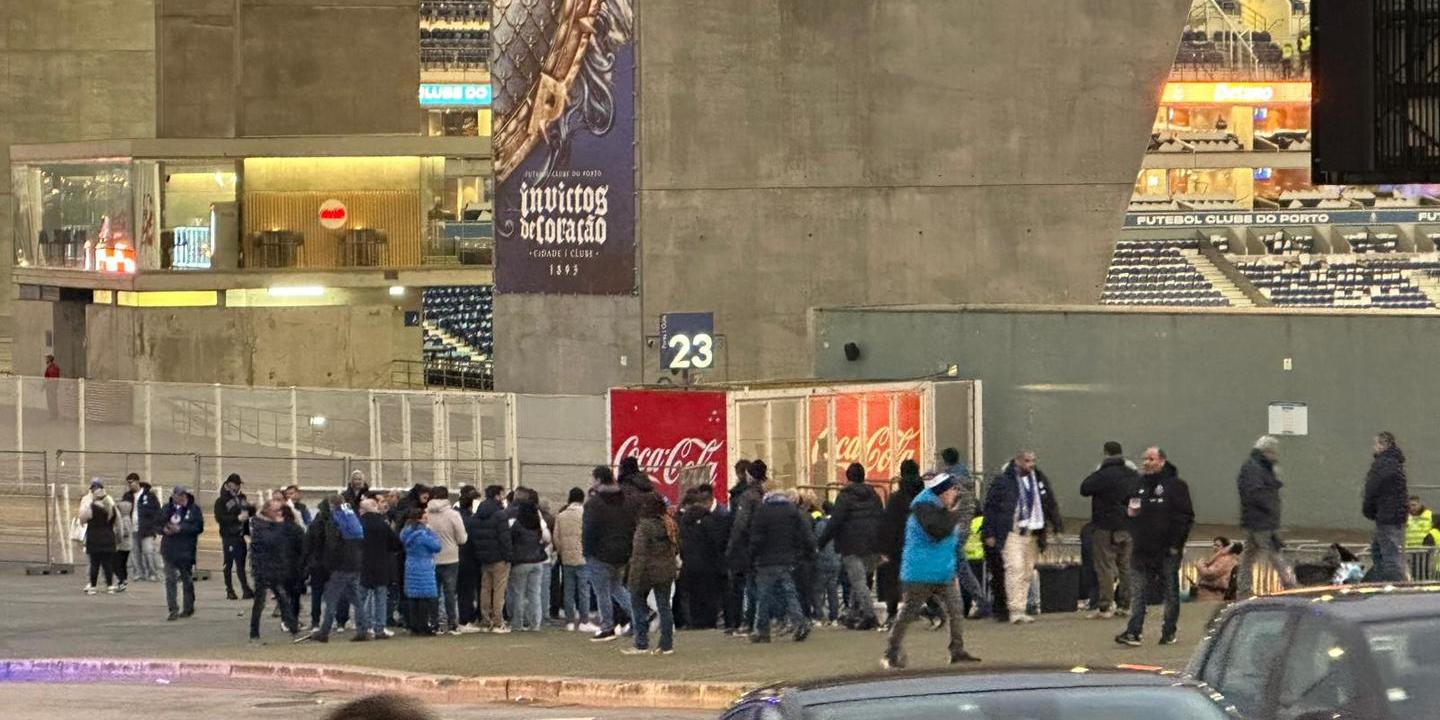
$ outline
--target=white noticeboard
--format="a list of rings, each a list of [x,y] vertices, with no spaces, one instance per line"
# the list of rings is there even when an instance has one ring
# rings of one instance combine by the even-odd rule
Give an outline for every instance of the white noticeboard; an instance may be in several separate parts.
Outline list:
[[[1301,436],[1308,435],[1308,408],[1305,403],[1293,402],[1272,402],[1268,408],[1268,433],[1272,435],[1280,435]]]

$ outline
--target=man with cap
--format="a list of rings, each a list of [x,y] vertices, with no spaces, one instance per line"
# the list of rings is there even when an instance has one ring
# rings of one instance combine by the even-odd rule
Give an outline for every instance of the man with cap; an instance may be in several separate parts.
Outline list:
[[[234,591],[232,579],[232,567],[238,574],[244,599],[253,599],[253,592],[247,580],[246,569],[247,550],[246,537],[249,532],[249,518],[255,513],[241,489],[243,481],[238,474],[232,473],[224,481],[214,505],[214,516],[219,529],[223,553],[223,566],[227,600],[241,599]]]
[[[959,535],[958,526],[962,519],[960,510],[956,508],[961,488],[949,473],[941,473],[928,480],[925,488],[912,503],[912,511],[906,523],[900,574],[903,597],[899,617],[892,625],[888,647],[880,663],[887,669],[905,668],[903,642],[909,625],[921,615],[930,599],[940,600],[949,618],[949,657],[952,664],[979,661],[965,650],[962,631],[963,601],[956,583]]]
[[[167,621],[194,615],[195,594],[192,573],[196,559],[198,536],[204,532],[203,515],[188,490],[182,486],[174,486],[170,499],[161,511],[162,531],[161,553],[165,566],[165,582],[168,613]],[[183,610],[177,602],[177,584],[183,585]]]

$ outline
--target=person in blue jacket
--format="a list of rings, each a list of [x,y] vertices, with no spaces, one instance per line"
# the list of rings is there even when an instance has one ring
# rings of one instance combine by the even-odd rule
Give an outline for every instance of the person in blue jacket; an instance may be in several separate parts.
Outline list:
[[[174,486],[170,500],[161,511],[162,531],[161,553],[165,567],[165,583],[168,614],[167,621],[194,616],[195,594],[193,579],[193,568],[196,561],[198,537],[204,530],[203,514],[186,488],[182,486]],[[177,602],[177,584],[183,586],[183,609]]]
[[[963,601],[956,582],[960,513],[956,506],[961,490],[956,479],[947,473],[941,473],[928,481],[925,489],[912,502],[910,515],[906,523],[900,573],[903,597],[899,616],[891,629],[888,647],[880,663],[887,669],[899,669],[905,666],[903,643],[909,625],[920,616],[931,599],[939,600],[949,617],[949,646],[950,664],[979,661],[965,650],[962,631]]]
[[[409,630],[413,635],[435,636],[438,623],[438,589],[435,572],[435,557],[441,550],[441,540],[428,526],[424,508],[415,508],[408,514],[406,525],[399,536],[405,552],[404,594],[412,607],[407,616],[410,623]]]

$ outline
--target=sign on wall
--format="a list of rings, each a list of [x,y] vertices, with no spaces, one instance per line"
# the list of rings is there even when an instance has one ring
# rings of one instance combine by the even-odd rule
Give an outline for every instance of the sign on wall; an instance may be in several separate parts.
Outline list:
[[[1125,219],[1125,228],[1211,227],[1244,225],[1275,226],[1392,224],[1416,223],[1421,224],[1440,223],[1440,210],[1416,209],[1357,210],[1281,210],[1247,211],[1129,213]]]
[[[490,107],[492,103],[492,90],[490,84],[470,83],[421,83],[419,91],[419,101],[421,106],[430,107]]]
[[[634,456],[672,504],[679,501],[682,481],[688,468],[707,467],[717,500],[727,500],[728,472],[727,407],[725,393],[660,390],[611,390],[609,394],[611,464],[617,467],[626,456]]]
[[[1272,402],[1268,407],[1268,434],[1275,435],[1303,436],[1308,434],[1308,407],[1306,403],[1296,402]]]
[[[332,198],[323,201],[318,210],[318,218],[321,225],[325,228],[331,230],[337,230],[345,226],[349,218],[348,209],[344,203],[337,199]]]
[[[833,484],[843,481],[845,469],[852,463],[858,462],[866,468],[868,477],[888,479],[898,474],[900,463],[908,458],[919,462],[922,443],[921,393],[916,390],[889,393],[863,393],[814,396],[809,399],[809,424],[808,455],[811,471],[811,481],[817,484]]]
[[[661,366],[662,370],[705,370],[713,367],[715,358],[714,317],[712,313],[668,313],[662,315],[660,324]]]
[[[492,137],[497,187],[495,238],[497,292],[577,294],[631,294],[635,289],[635,69],[633,0],[555,0],[544,3],[491,3],[493,108],[495,125]]]

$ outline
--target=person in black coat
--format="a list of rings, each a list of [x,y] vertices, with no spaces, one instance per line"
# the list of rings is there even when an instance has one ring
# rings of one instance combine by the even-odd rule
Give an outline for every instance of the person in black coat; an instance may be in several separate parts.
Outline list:
[[[1098,592],[1096,607],[1089,617],[1106,619],[1114,617],[1118,587],[1127,593],[1130,583],[1129,571],[1133,549],[1126,509],[1129,499],[1135,495],[1139,485],[1139,474],[1124,457],[1122,446],[1118,442],[1110,441],[1104,444],[1105,456],[1098,468],[1082,481],[1080,492],[1082,496],[1091,498],[1092,511],[1089,536]]]
[[[361,523],[363,531],[360,583],[362,592],[356,611],[356,634],[354,639],[383,640],[393,636],[386,628],[389,617],[388,590],[394,580],[397,556],[402,554],[403,548],[399,538],[375,499],[367,498],[361,501]]]
[[[727,552],[725,560],[726,566],[726,583],[723,603],[725,630],[726,636],[733,636],[745,622],[746,575],[748,571],[748,558],[746,563],[732,562]],[[726,501],[728,511],[726,531],[726,547],[729,548],[729,538],[733,531],[736,510],[741,498],[748,486],[748,469],[751,461],[742,458],[734,464],[734,475],[735,481],[728,491]]]
[[[758,588],[756,584],[751,540],[751,525],[753,516],[763,500],[767,478],[768,467],[763,460],[756,459],[748,463],[745,468],[747,483],[745,489],[737,496],[732,493],[732,510],[733,521],[726,554],[728,564],[733,571],[737,569],[743,573],[742,583],[745,600],[742,623],[736,630],[737,635],[748,635],[755,626],[755,614],[758,603]]]
[[[783,609],[794,629],[794,639],[798,642],[805,640],[810,632],[810,621],[802,612],[794,579],[794,570],[799,563],[812,561],[817,550],[813,528],[796,505],[791,491],[774,491],[766,494],[760,505],[754,512],[749,529],[750,550],[754,562],[758,597],[755,631],[750,640],[756,643],[770,643],[770,624],[778,609]]]
[[[1376,582],[1402,582],[1408,580],[1409,572],[1403,559],[1405,530],[1408,514],[1407,507],[1409,494],[1404,455],[1391,432],[1382,431],[1375,438],[1373,460],[1365,481],[1362,510],[1364,516],[1375,524],[1372,542],[1373,569],[1366,580]]]
[[[97,478],[91,481],[89,493],[84,497],[77,518],[85,526],[84,547],[89,560],[89,581],[83,592],[90,595],[96,594],[99,573],[103,570],[108,592],[112,594],[118,590],[114,580],[114,557],[117,547],[117,505],[107,492],[101,480]]]
[[[877,549],[882,557],[876,573],[876,592],[887,607],[887,627],[897,617],[901,591],[899,572],[903,551],[906,525],[910,514],[910,507],[914,499],[925,489],[918,463],[907,459],[901,463],[897,489],[890,494],[878,535]]]
[[[591,472],[597,482],[593,495],[585,502],[582,535],[582,544],[592,585],[601,614],[601,627],[592,640],[603,642],[616,638],[616,616],[613,605],[618,604],[623,608],[631,606],[629,593],[624,583],[624,566],[629,562],[633,547],[633,539],[637,523],[638,508],[633,508],[608,467],[598,466]]]
[[[986,497],[981,531],[984,545],[999,551],[1003,559],[1005,587],[1010,622],[1020,624],[1035,622],[1027,612],[1027,602],[1039,554],[1044,551],[1049,533],[1063,532],[1063,522],[1053,488],[1045,474],[1037,466],[1036,453],[1021,449],[992,481]]]
[[[247,550],[245,538],[249,529],[249,518],[254,515],[254,509],[241,489],[243,481],[238,474],[232,473],[224,481],[214,506],[214,514],[219,530],[223,553],[223,570],[228,600],[250,599],[254,596],[246,576],[246,564]],[[243,595],[237,596],[233,588],[232,569],[238,574]]]
[[[681,568],[676,598],[687,628],[712,629],[716,627],[725,583],[725,551],[728,540],[729,512],[715,502],[713,487],[707,483],[693,487],[687,494],[677,518],[679,529]]]
[[[271,499],[251,521],[251,540],[250,555],[255,586],[250,619],[250,640],[257,641],[260,637],[260,625],[268,592],[274,595],[280,610],[284,627],[293,636],[298,635],[298,622],[289,593],[289,583],[295,563],[300,559],[294,556],[294,542],[292,534],[300,532],[297,526],[285,521],[282,501]]]
[[[846,470],[847,485],[839,491],[828,526],[817,542],[822,547],[834,540],[836,552],[841,556],[842,569],[851,587],[849,620],[856,623],[855,629],[869,630],[875,627],[874,601],[869,590],[869,578],[876,570],[878,563],[878,549],[881,531],[886,521],[885,509],[876,491],[866,483],[865,470],[860,463],[852,463]]]
[[[1253,596],[1253,565],[1262,559],[1277,572],[1283,589],[1294,589],[1298,584],[1292,566],[1283,553],[1284,544],[1278,533],[1281,526],[1281,490],[1283,486],[1275,471],[1275,466],[1278,462],[1278,439],[1267,435],[1259,438],[1236,478],[1241,508],[1241,525],[1246,534],[1237,573],[1237,597],[1244,599]]]
[[[165,565],[165,580],[168,614],[167,621],[193,616],[195,601],[193,570],[197,555],[198,536],[204,531],[203,514],[186,488],[182,486],[175,486],[172,491],[172,497],[162,510],[163,517],[161,552]],[[183,609],[177,602],[177,585],[183,586]]]
[[[457,511],[467,531],[467,542],[465,547],[460,548],[460,559],[457,580],[457,593],[458,614],[462,631],[475,632],[479,629],[476,623],[480,570],[480,566],[473,553],[466,550],[469,546],[468,537],[471,525],[470,520],[476,507],[481,501],[481,492],[471,484],[460,487]]]
[[[508,527],[509,519],[501,499],[504,493],[504,487],[493,485],[485,488],[483,501],[479,503],[466,521],[467,543],[462,553],[469,555],[480,570],[479,587],[480,592],[478,614],[482,629],[494,630],[504,626],[503,612],[508,586],[513,551],[511,534]]]
[[[1141,486],[1126,508],[1131,518],[1134,552],[1132,560],[1131,617],[1126,631],[1115,639],[1117,643],[1132,646],[1140,645],[1147,607],[1147,588],[1158,581],[1163,589],[1165,607],[1160,645],[1168,645],[1176,643],[1176,630],[1180,611],[1179,574],[1184,548],[1194,524],[1194,512],[1188,485],[1178,477],[1178,470],[1159,447],[1150,447],[1143,456]]]
[[[159,581],[164,564],[159,555],[159,534],[163,524],[160,501],[150,485],[143,482],[138,474],[131,472],[126,477],[128,489],[121,499],[131,503],[135,517],[132,552],[133,574],[138,581]]]

